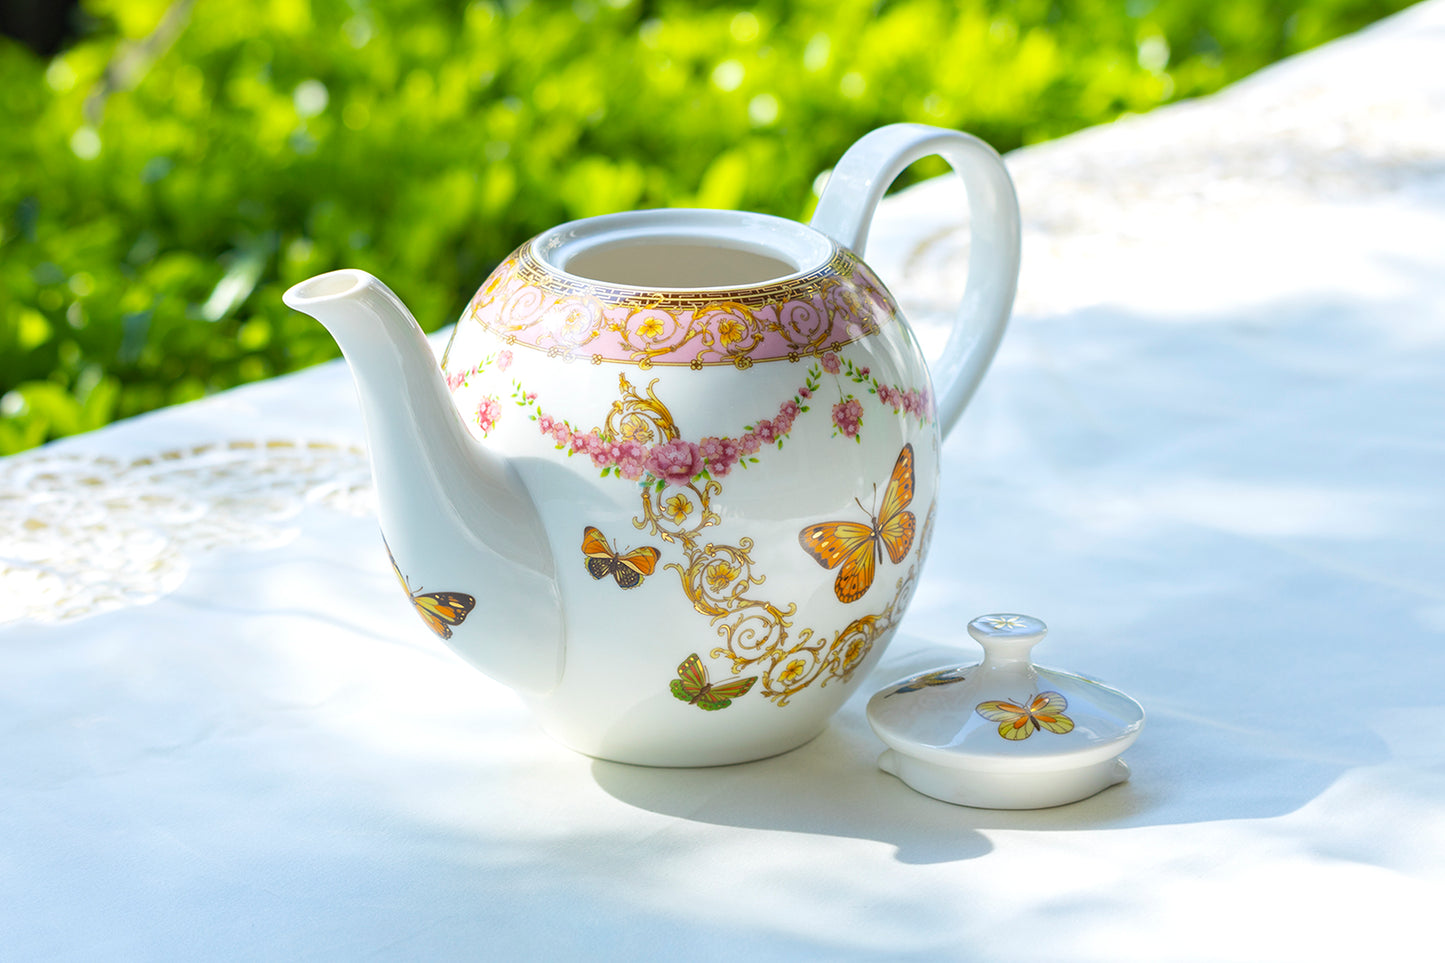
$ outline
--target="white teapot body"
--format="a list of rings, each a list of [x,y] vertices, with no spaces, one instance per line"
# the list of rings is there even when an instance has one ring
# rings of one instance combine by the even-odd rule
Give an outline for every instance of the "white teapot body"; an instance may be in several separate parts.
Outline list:
[[[1018,268],[1018,214],[998,155],[967,135],[902,124],[865,137],[841,162],[811,225],[737,211],[661,210],[604,216],[557,227],[526,243],[491,274],[458,323],[440,367],[429,379],[413,354],[420,330],[381,337],[367,322],[339,322],[326,302],[371,303],[378,317],[400,303],[378,282],[356,271],[323,275],[288,292],[288,302],[328,323],[356,370],[380,493],[382,529],[404,588],[428,625],[478,666],[520,689],[546,731],[581,752],[616,761],[667,766],[729,764],[784,752],[815,737],[882,653],[919,582],[937,504],[941,440],[987,368],[1008,315]],[[971,275],[956,335],[943,352],[939,390],[897,303],[858,256],[877,197],[907,162],[941,152],[966,179],[973,216]]]

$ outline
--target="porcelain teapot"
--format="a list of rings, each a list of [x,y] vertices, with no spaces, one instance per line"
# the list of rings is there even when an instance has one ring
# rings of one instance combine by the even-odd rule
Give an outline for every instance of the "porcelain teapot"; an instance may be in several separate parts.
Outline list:
[[[420,327],[390,289],[364,271],[340,270],[297,284],[283,300],[327,326],[353,370],[367,429],[382,535],[403,590],[425,623],[470,663],[524,695],[543,728],[565,744],[600,759],[659,766],[723,765],[782,753],[816,736],[884,651],[919,581],[937,506],[940,444],[986,372],[1008,320],[1019,268],[1019,215],[1012,185],[998,154],[972,135],[902,123],[873,131],[849,149],[831,174],[809,225],[742,211],[663,209],[600,216],[555,227],[523,245],[490,275],[462,314],[439,366]],[[970,211],[971,248],[963,305],[932,374],[894,299],[861,259],[874,209],[888,186],[909,163],[940,155],[963,177]]]

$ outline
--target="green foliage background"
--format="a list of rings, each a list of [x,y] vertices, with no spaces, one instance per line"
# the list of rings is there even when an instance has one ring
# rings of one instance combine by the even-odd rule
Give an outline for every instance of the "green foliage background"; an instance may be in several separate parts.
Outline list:
[[[754,3],[580,0],[570,3],[439,0],[88,0],[83,39],[49,61],[0,39],[0,453],[13,452],[124,417],[315,363],[337,353],[321,326],[281,305],[284,288],[321,271],[353,265],[383,276],[430,329],[452,320],[493,265],[526,237],[565,219],[646,206],[742,207],[796,218],[810,214],[816,180],[857,136],[881,124],[907,119],[968,130],[1007,150],[1220,87],[1268,63],[1352,30],[1408,4],[1403,0],[770,0]],[[920,163],[915,178],[941,171]]]

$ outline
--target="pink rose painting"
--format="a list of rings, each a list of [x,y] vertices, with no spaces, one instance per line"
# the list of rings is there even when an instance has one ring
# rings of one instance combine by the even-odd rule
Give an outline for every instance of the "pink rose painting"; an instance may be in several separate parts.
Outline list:
[[[496,424],[500,414],[500,406],[496,398],[491,396],[486,396],[481,400],[476,411],[476,422],[484,435],[488,434]]]
[[[580,433],[573,433],[569,443],[569,454],[579,454],[583,453],[593,455],[600,451],[603,443],[595,432]]]
[[[706,462],[709,473],[715,478],[725,477],[737,463],[741,456],[740,444],[732,438],[707,437],[700,443],[700,449]]]
[[[656,446],[647,457],[645,464],[646,470],[669,486],[681,486],[689,483],[704,469],[704,459],[700,446],[696,443],[678,438]]]
[[[856,437],[861,427],[862,411],[862,404],[856,399],[851,398],[833,405],[832,416],[834,424],[843,435],[850,438]]]
[[[625,440],[614,443],[608,447],[615,451],[615,461],[619,474],[623,477],[630,480],[636,480],[640,478],[648,460],[648,451],[645,446],[634,440]]]

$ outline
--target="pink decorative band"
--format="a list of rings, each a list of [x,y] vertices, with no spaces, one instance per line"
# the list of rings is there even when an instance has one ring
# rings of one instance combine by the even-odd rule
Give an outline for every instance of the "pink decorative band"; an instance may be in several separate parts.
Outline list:
[[[545,351],[549,356],[636,365],[644,369],[657,365],[730,365],[741,369],[765,361],[796,361],[832,350],[875,333],[898,317],[898,307],[876,276],[852,254],[842,249],[818,270],[793,279],[727,291],[675,291],[647,293],[565,275],[538,262],[529,242],[501,264],[474,297],[466,314],[509,344]]]

